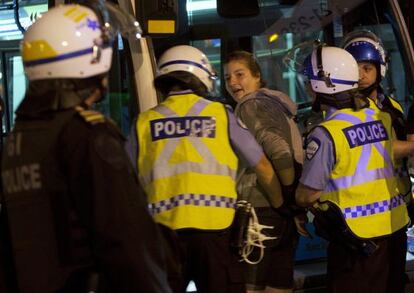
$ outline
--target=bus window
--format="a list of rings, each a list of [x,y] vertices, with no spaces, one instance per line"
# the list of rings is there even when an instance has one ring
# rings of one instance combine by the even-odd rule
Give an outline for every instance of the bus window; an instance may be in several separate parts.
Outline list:
[[[217,74],[220,74],[221,66],[221,44],[220,39],[211,39],[207,40],[196,40],[191,42],[191,45],[196,47],[206,54],[210,62]],[[212,99],[219,101],[224,101],[224,100],[221,94],[220,89],[221,84],[220,79],[215,80],[214,92],[210,95],[212,95]]]
[[[100,111],[115,121],[125,136],[129,133],[130,126],[137,113],[137,108],[136,97],[133,90],[133,76],[127,51],[128,50],[127,43],[123,41],[120,35],[118,35],[118,41],[115,45],[112,62],[112,66],[109,75],[109,80],[108,91],[105,98],[100,102],[94,106],[96,110]]]
[[[243,18],[225,18],[218,16],[215,1],[187,0],[187,14],[192,38],[199,38],[204,40],[190,40],[194,45],[208,53],[210,49],[205,45],[212,39],[220,39],[222,47],[230,49],[246,49],[253,52],[262,68],[263,77],[269,87],[283,91],[289,94],[291,98],[299,104],[309,104],[310,100],[303,87],[303,77],[291,68],[285,66],[283,59],[289,49],[307,40],[318,39],[329,45],[339,46],[343,38],[348,32],[358,29],[369,29],[378,35],[382,40],[389,57],[389,63],[387,76],[383,81],[383,87],[386,93],[393,96],[406,108],[408,107],[408,98],[411,94],[405,68],[406,62],[401,52],[406,50],[400,43],[400,33],[396,27],[392,9],[386,1],[360,0],[340,0],[274,1],[268,0],[259,2],[261,12],[258,16]],[[245,38],[250,38],[250,43],[246,46]],[[243,38],[244,45],[240,45]]]
[[[5,52],[5,62],[6,74],[5,78],[7,81],[7,92],[5,96],[9,99],[7,100],[8,110],[8,115],[9,119],[10,127],[14,124],[15,114],[14,114],[16,110],[23,98],[25,93],[26,87],[26,80],[23,67],[22,60],[19,52]]]
[[[2,116],[0,117],[1,121],[0,136],[0,142],[2,142],[3,135],[6,131],[5,117],[4,113],[5,109],[5,96],[4,77],[1,69],[0,71],[0,106],[2,106],[3,107],[0,112]],[[0,69],[3,68],[3,58],[0,58]]]
[[[382,41],[389,60],[387,73],[382,82],[384,92],[398,100],[407,112],[413,88],[411,82],[412,77],[411,66],[407,46],[401,40],[402,33],[400,29],[401,19],[396,16],[394,5],[396,1],[352,0],[312,0],[300,1],[268,0],[258,1],[260,8],[260,14],[256,16],[224,18],[217,14],[215,1],[187,0],[187,14],[190,34],[185,36],[182,41],[189,39],[191,44],[206,52],[218,72],[221,73],[221,63],[226,54],[232,50],[241,49],[253,52],[261,66],[263,78],[269,88],[280,90],[288,94],[299,106],[299,121],[302,127],[309,120],[317,121],[310,110],[311,98],[307,94],[304,87],[304,78],[300,73],[301,69],[300,65],[304,59],[311,51],[312,47],[298,52],[294,51],[300,44],[307,43],[312,44],[312,40],[318,39],[329,46],[340,46],[345,35],[352,31],[360,29],[368,29],[377,35]],[[301,239],[297,256],[297,260],[308,260],[317,259],[325,256],[326,243],[315,237],[313,240]],[[221,78],[221,96],[226,95]],[[216,43],[220,43],[221,49],[214,49]],[[289,53],[292,59],[286,59]]]

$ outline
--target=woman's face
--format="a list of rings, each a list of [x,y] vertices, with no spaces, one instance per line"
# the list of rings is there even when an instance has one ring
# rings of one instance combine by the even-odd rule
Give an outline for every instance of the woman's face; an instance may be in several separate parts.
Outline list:
[[[228,92],[233,98],[237,103],[241,102],[245,96],[253,92],[257,91],[260,87],[260,76],[257,77],[253,76],[251,70],[247,67],[245,62],[237,60],[233,60],[235,61],[231,61],[224,66],[224,73],[226,88]]]

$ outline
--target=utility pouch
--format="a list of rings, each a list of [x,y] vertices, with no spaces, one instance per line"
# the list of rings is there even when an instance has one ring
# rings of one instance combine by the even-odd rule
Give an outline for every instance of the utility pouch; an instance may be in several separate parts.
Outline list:
[[[378,248],[377,244],[372,239],[363,239],[358,237],[350,230],[345,221],[339,208],[335,205],[329,202],[325,203],[330,207],[325,211],[312,207],[310,210],[315,216],[314,221],[315,231],[317,235],[329,241],[342,244],[348,248],[362,254],[362,255],[369,256],[373,254]]]
[[[234,218],[233,222],[231,226],[230,237],[230,246],[240,249],[243,247],[246,242],[247,236],[247,231],[251,214],[252,204],[245,200],[238,200],[236,203],[236,209]]]

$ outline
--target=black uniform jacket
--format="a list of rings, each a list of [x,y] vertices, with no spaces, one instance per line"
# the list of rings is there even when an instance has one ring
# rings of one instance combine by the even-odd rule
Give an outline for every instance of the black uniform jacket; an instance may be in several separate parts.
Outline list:
[[[2,166],[3,192],[2,196],[3,212],[7,211],[7,218],[14,260],[13,267],[7,267],[6,271],[14,270],[20,292],[81,292],[83,285],[90,291],[100,284],[99,292],[170,292],[164,270],[164,256],[161,249],[159,231],[148,211],[144,193],[123,148],[123,138],[115,125],[98,112],[76,107],[68,109],[49,111],[34,111],[36,106],[30,108],[30,101],[25,100],[18,113],[15,128],[9,137],[4,149]]]

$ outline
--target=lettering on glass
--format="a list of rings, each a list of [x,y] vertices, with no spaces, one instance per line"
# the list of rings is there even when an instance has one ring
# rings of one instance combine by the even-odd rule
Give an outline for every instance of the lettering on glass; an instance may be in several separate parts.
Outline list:
[[[164,139],[182,137],[203,137],[214,138],[216,134],[216,122],[215,117],[203,116],[189,116],[185,117],[173,117],[161,119],[150,121],[151,135],[153,141]]]
[[[368,122],[349,127],[343,129],[343,131],[349,144],[350,148],[378,142],[388,140],[388,135],[383,124],[380,120]]]

